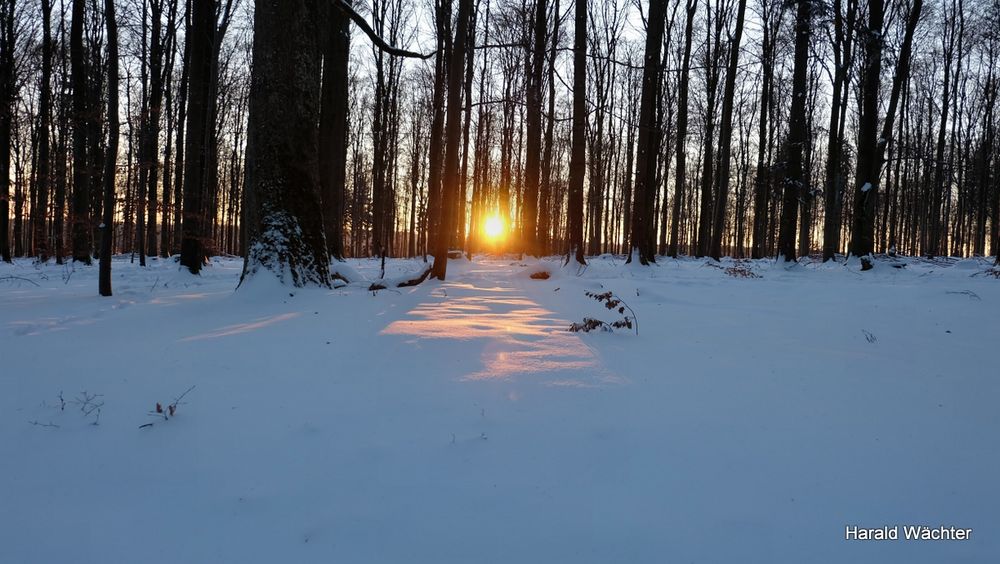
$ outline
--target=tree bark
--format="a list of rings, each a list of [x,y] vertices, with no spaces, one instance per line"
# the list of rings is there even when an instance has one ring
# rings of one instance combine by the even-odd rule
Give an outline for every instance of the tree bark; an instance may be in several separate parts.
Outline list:
[[[190,35],[187,40],[190,58],[186,145],[183,181],[183,220],[180,263],[188,268],[191,273],[198,274],[206,260],[210,233],[210,225],[207,208],[208,196],[206,189],[209,174],[208,167],[212,165],[208,145],[214,141],[214,121],[211,115],[211,105],[213,73],[213,57],[216,27],[215,0],[192,0]],[[262,17],[256,14],[255,24]]]
[[[12,261],[9,233],[9,218],[10,180],[11,176],[10,163],[12,125],[16,84],[15,79],[14,56],[15,34],[14,17],[17,0],[0,0],[0,259],[8,263]]]
[[[84,54],[83,38],[85,10],[85,0],[72,0],[72,15],[70,49],[72,82],[73,124],[73,182],[72,215],[72,245],[73,261],[91,265],[90,218],[88,200],[90,177],[87,149],[88,134],[87,111],[87,77],[83,58]]]
[[[697,0],[687,0],[686,8],[687,14],[685,30],[685,40],[681,70],[678,80],[678,113],[677,117],[676,160],[674,205],[672,215],[670,241],[668,251],[668,255],[674,258],[678,257],[679,230],[684,197],[686,178],[686,151],[688,120],[688,100],[690,59],[692,43],[693,25],[697,7]]]
[[[344,260],[343,236],[347,155],[349,127],[348,108],[348,70],[350,43],[349,17],[337,5],[330,7],[330,20],[325,34],[322,93],[319,140],[320,166],[320,181],[325,225],[326,241],[331,259]]]
[[[458,193],[459,172],[459,152],[461,141],[461,123],[462,119],[461,106],[463,70],[467,47],[468,30],[472,7],[472,0],[458,0],[459,5],[456,26],[456,34],[448,66],[448,88],[447,121],[445,133],[446,144],[442,175],[440,224],[436,239],[436,251],[431,276],[439,280],[445,280],[447,271],[448,248],[453,230],[454,214],[450,213]]]
[[[655,261],[655,197],[657,189],[656,177],[661,134],[656,113],[656,101],[659,89],[661,55],[666,13],[666,0],[650,0],[640,101],[638,132],[635,167],[634,200],[631,230],[631,249],[627,260],[631,262],[633,252],[638,253],[638,259],[643,266]]]
[[[806,108],[808,57],[811,32],[811,20],[812,0],[798,0],[795,34],[795,54],[793,76],[792,96],[789,119],[789,128],[786,143],[787,157],[783,182],[783,203],[779,229],[778,256],[788,262],[796,260],[796,230],[800,195],[807,188],[803,171],[803,150],[806,139]]]
[[[52,51],[51,24],[52,0],[41,0],[42,20],[42,68],[39,100],[37,166],[35,171],[37,191],[32,224],[34,232],[33,238],[36,256],[41,263],[48,261],[50,249],[47,225],[47,216],[51,181],[50,162],[51,99]]]
[[[320,199],[318,132],[320,113],[320,49],[317,25],[320,13],[316,0],[283,0],[280,4],[264,0],[257,0],[255,10],[253,60],[248,125],[248,149],[245,212],[248,247],[241,284],[264,270],[269,271],[283,284],[330,287],[330,268],[325,239]]]
[[[567,264],[571,258],[581,265],[585,264],[583,241],[583,188],[586,163],[585,144],[586,112],[586,45],[587,23],[587,0],[575,0],[574,58],[573,63],[574,73],[572,101],[573,110],[572,123],[572,139],[568,195],[568,237]]]
[[[107,37],[108,61],[107,65],[108,101],[107,125],[108,129],[108,144],[105,156],[105,168],[103,178],[103,217],[100,227],[102,231],[99,259],[99,294],[106,297],[112,296],[112,284],[111,269],[114,220],[116,169],[118,154],[119,121],[118,116],[119,63],[118,36],[114,0],[104,0]]]
[[[877,191],[885,150],[891,139],[895,113],[901,87],[908,79],[913,36],[922,8],[922,0],[914,0],[909,13],[905,34],[898,58],[890,99],[881,134],[878,138],[878,94],[880,81],[884,11],[883,0],[869,0],[869,24],[866,34],[866,65],[862,80],[862,104],[859,129],[858,153],[856,169],[857,176],[854,207],[854,216],[850,254],[859,257],[866,257],[874,253],[874,234]],[[872,265],[866,260],[862,269],[869,269]]]
[[[541,118],[543,67],[545,60],[545,44],[547,28],[546,17],[547,12],[545,0],[535,0],[534,37],[529,76],[527,78],[527,106],[526,111],[527,131],[525,165],[526,163],[524,201],[522,209],[521,242],[523,252],[530,255],[539,254],[537,230],[539,186],[540,182]]]
[[[157,189],[159,182],[159,151],[160,121],[164,91],[163,59],[164,55],[162,24],[163,0],[152,0],[150,4],[151,26],[150,53],[150,76],[149,103],[146,121],[145,142],[145,165],[147,169],[147,208],[145,250],[147,256],[157,256]]]
[[[740,44],[744,25],[744,18],[746,6],[746,0],[739,0],[736,23],[730,46],[730,57],[724,89],[719,141],[720,149],[718,180],[719,192],[715,209],[714,228],[710,252],[710,256],[716,260],[720,260],[722,243],[724,233],[730,181],[733,108],[734,104],[736,74],[738,70]]]
[[[429,144],[427,224],[425,230],[428,238],[427,245],[437,261],[438,244],[436,239],[440,236],[448,236],[439,228],[443,217],[442,210],[442,185],[441,180],[445,122],[444,109],[451,44],[450,30],[451,14],[451,0],[435,0],[435,13],[437,40],[432,108],[432,117]],[[447,260],[445,255],[441,260]]]
[[[852,65],[851,51],[857,0],[848,0],[846,27],[841,9],[841,0],[834,0],[833,8],[834,26],[834,42],[833,46],[834,68],[827,151],[823,258],[824,262],[832,259],[840,249],[840,237],[844,184],[842,165],[842,153],[844,141],[844,123],[846,111],[846,91],[850,69]]]

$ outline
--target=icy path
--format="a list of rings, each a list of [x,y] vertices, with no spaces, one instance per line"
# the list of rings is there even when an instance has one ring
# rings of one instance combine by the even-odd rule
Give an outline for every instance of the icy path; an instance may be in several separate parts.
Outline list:
[[[240,263],[221,259],[199,279],[178,272],[172,263],[155,262],[147,269],[116,262],[116,297],[95,298],[96,269],[0,265],[0,276],[18,276],[39,284],[9,280],[0,287],[0,563],[119,562],[579,563],[744,562],[778,563],[993,562],[999,553],[1000,393],[995,357],[1000,285],[974,260],[948,267],[921,262],[861,275],[841,266],[782,269],[764,261],[751,266],[760,279],[738,279],[700,261],[672,262],[644,269],[602,257],[579,276],[546,264],[479,260],[450,267],[449,281],[371,295],[363,282],[333,291],[292,291],[264,284],[233,293]],[[928,524],[974,528],[971,542],[846,543],[842,537],[846,525]],[[572,335],[564,330],[571,320],[610,314],[582,292],[615,290],[638,312],[642,333]],[[82,390],[103,395],[99,426],[72,404],[60,411],[58,393],[72,402]],[[158,421],[146,412],[196,384],[174,420]],[[418,263],[391,261],[389,270],[400,275],[420,269]],[[371,278],[378,263],[356,260],[351,265]],[[541,267],[553,271],[553,279],[538,282],[526,276]]]

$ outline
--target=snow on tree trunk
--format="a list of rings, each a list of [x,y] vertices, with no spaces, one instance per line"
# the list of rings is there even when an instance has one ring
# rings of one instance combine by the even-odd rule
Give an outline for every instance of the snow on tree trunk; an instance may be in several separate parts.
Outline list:
[[[315,0],[286,0],[276,3],[259,0],[256,4],[254,31],[253,73],[250,96],[246,196],[246,221],[248,248],[241,284],[263,270],[271,271],[282,283],[300,287],[313,285],[326,287],[330,285],[329,260],[326,247],[319,189],[318,144],[320,53],[316,23],[321,20]]]

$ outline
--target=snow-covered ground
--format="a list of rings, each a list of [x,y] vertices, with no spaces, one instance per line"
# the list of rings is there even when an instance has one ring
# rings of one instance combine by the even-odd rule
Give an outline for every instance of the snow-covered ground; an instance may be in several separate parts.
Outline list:
[[[369,292],[380,265],[374,260],[351,260],[342,270],[353,283],[333,290],[292,290],[262,279],[234,292],[242,262],[218,258],[199,278],[180,271],[173,260],[153,260],[147,269],[116,259],[113,298],[97,297],[97,268],[0,264],[0,562],[5,563],[689,563],[996,563],[1000,553],[1000,373],[997,367],[1000,285],[987,260],[881,262],[873,272],[859,273],[856,265],[738,263],[684,259],[642,268],[605,255],[581,272],[554,259],[539,261],[491,258],[451,262],[448,282]],[[845,526],[879,527],[899,524],[972,528],[970,541],[844,541]],[[620,317],[583,293],[613,291],[636,312],[639,331],[572,333],[565,328],[587,316],[611,322]],[[391,260],[386,277],[398,279],[423,268],[420,261]],[[164,409],[193,385],[170,420],[150,414],[159,402]],[[547,281],[528,277],[540,269],[552,273]]]

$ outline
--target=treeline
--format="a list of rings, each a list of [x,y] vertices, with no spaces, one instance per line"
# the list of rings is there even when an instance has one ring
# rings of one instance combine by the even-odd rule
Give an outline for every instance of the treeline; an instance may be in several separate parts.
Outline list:
[[[501,249],[536,254],[628,253],[644,263],[665,255],[752,257],[888,253],[962,256],[996,254],[1000,244],[1000,184],[996,102],[1000,73],[1000,0],[648,0],[436,0],[422,5],[402,0],[307,1],[303,4],[318,21],[295,48],[315,51],[317,71],[302,87],[315,89],[320,222],[330,256],[408,256],[498,249],[480,236],[486,216],[501,216],[509,232]],[[0,0],[0,247],[4,257],[91,261],[105,236],[107,161],[113,162],[110,249],[136,258],[175,255],[194,271],[212,254],[246,255],[252,202],[247,202],[249,123],[255,28],[253,3],[245,0]],[[116,8],[117,76],[110,78],[108,8]],[[117,116],[108,116],[110,87],[117,82]],[[111,143],[112,121],[121,121],[120,135]]]

